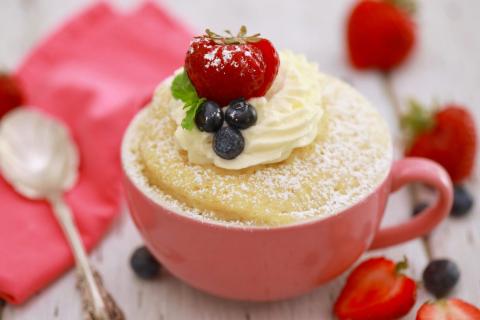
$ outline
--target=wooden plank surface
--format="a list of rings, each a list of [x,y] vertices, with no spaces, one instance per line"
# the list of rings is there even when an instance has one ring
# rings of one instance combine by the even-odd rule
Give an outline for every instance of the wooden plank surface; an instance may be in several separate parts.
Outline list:
[[[193,28],[201,30],[207,26],[217,30],[228,28],[235,29],[243,23],[271,38],[278,48],[286,48],[305,53],[309,59],[318,62],[321,70],[345,79],[367,96],[389,122],[394,134],[398,133],[395,115],[383,87],[382,78],[376,73],[356,73],[344,61],[343,23],[346,11],[352,0],[322,1],[311,0],[297,1],[214,1],[167,0],[163,3]],[[344,275],[309,294],[293,300],[260,304],[228,301],[213,297],[193,289],[167,274],[160,279],[152,282],[141,281],[134,276],[128,265],[129,254],[142,242],[125,209],[121,216],[114,224],[111,231],[92,255],[92,261],[102,273],[107,286],[130,319],[332,319],[331,306],[344,281]],[[477,89],[480,84],[480,37],[472,35],[479,26],[480,4],[477,0],[449,1],[423,1],[418,19],[421,32],[421,42],[412,60],[394,76],[394,87],[400,97],[414,96],[426,102],[435,97],[445,101],[452,99],[480,109],[480,96]],[[33,45],[66,17],[92,2],[83,0],[68,1],[56,0],[3,0],[0,4],[0,63],[13,69]],[[462,280],[454,295],[476,303],[480,303],[480,274],[477,270],[480,265],[480,216],[477,205],[469,218],[462,220],[448,220],[433,234],[431,242],[434,256],[452,257],[462,268]],[[61,319],[81,320],[79,297],[75,287],[75,276],[72,270],[21,307],[5,307],[2,320]],[[367,255],[385,255],[398,260],[404,255],[409,257],[412,265],[411,274],[419,278],[428,258],[420,241],[415,240],[396,247],[369,253]],[[407,192],[401,191],[392,197],[387,209],[385,225],[408,219],[411,204]],[[138,3],[134,0],[114,1],[122,7],[129,8]],[[471,190],[478,190],[479,182],[471,182]],[[428,296],[421,292],[418,301],[424,301]],[[472,109],[479,122],[480,114],[479,109]],[[413,312],[404,319],[414,319]]]

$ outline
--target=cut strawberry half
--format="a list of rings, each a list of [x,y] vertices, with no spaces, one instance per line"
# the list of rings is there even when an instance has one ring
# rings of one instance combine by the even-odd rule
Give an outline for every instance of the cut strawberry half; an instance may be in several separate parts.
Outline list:
[[[425,302],[419,310],[416,317],[416,320],[480,320],[480,309],[473,305],[459,299],[452,298],[447,300],[441,300],[434,302]]]
[[[401,270],[405,269],[408,265],[406,260],[396,264],[392,261],[382,257],[370,259],[360,264],[348,277],[347,282],[335,304],[334,309],[334,313],[339,319],[360,320],[389,320],[396,319],[408,313],[414,305],[416,298],[416,283],[410,278],[402,274]]]

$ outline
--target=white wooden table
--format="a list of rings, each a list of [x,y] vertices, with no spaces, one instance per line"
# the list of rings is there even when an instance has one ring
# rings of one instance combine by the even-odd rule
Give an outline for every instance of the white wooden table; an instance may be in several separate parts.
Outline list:
[[[317,61],[322,71],[333,74],[348,81],[365,94],[388,120],[394,133],[398,133],[393,107],[385,92],[382,77],[376,73],[356,73],[346,64],[343,32],[345,14],[353,0],[320,1],[316,0],[288,1],[271,0],[215,1],[164,0],[165,5],[199,31],[208,26],[214,30],[235,29],[242,24],[271,38],[278,48],[287,48],[304,53],[312,60]],[[92,254],[92,259],[103,275],[105,283],[125,312],[128,319],[332,319],[331,306],[344,281],[344,275],[309,294],[292,300],[273,303],[243,303],[228,301],[213,297],[191,288],[168,274],[153,282],[138,280],[130,270],[128,259],[134,248],[141,244],[141,240],[125,209],[105,239]],[[394,89],[402,100],[412,96],[428,103],[435,98],[442,102],[457,101],[470,106],[480,124],[480,8],[479,0],[444,0],[428,1],[422,1],[418,18],[420,41],[412,60],[394,74]],[[93,2],[85,0],[1,0],[0,5],[0,63],[13,69],[33,45],[67,16]],[[449,219],[433,232],[431,243],[433,257],[450,257],[461,267],[461,280],[453,295],[480,305],[480,213],[477,205],[469,217],[457,220]],[[75,286],[74,272],[70,271],[49,287],[22,306],[15,307],[7,306],[3,311],[3,320],[81,319],[80,302]],[[396,260],[405,255],[411,260],[411,274],[419,279],[428,259],[424,246],[419,239],[401,245],[367,255],[385,255]],[[392,197],[387,210],[385,225],[409,218],[411,202],[407,192],[403,190]],[[420,290],[417,306],[405,319],[413,319],[419,304],[430,297]],[[469,188],[478,198],[479,180],[478,173],[469,184]],[[128,8],[137,4],[135,0],[114,1],[121,7]]]

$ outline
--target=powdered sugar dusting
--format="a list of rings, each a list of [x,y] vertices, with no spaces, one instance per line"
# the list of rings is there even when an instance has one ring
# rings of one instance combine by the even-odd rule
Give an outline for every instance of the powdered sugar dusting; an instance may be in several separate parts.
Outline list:
[[[225,67],[229,66],[235,68],[239,68],[242,66],[249,69],[249,66],[245,57],[249,58],[253,57],[259,53],[251,51],[254,50],[247,46],[233,45],[228,45],[224,46],[205,46],[203,47],[212,49],[203,55],[203,57],[205,60],[205,64],[204,66],[206,69],[213,68],[217,71],[222,71]],[[261,56],[255,56],[256,61],[261,61]],[[193,50],[191,46],[192,51],[188,53],[193,53]]]
[[[204,55],[204,59],[206,59],[208,61],[213,61],[215,58],[216,54],[218,51],[219,47],[214,48],[212,51],[211,51],[207,53]]]
[[[227,50],[223,50],[222,54],[222,58],[225,63],[229,62],[232,58],[232,53],[231,51],[226,49]]]
[[[122,148],[122,160],[125,169],[128,175],[140,190],[142,190],[147,196],[173,211],[186,215],[192,218],[207,221],[218,221],[213,213],[205,210],[202,210],[189,207],[161,190],[157,187],[150,184],[143,173],[143,168],[136,147],[140,142],[140,136],[135,134],[141,124],[140,122],[134,121],[127,131],[124,140],[124,144]],[[222,224],[229,225],[239,225],[250,226],[254,224],[252,222],[232,221],[222,221]],[[201,175],[195,177],[195,183],[201,184],[202,180]],[[138,121],[145,115],[143,110],[137,117]]]
[[[138,168],[131,176],[152,196],[179,208],[182,212],[200,219],[217,220],[235,224],[260,225],[281,224],[332,215],[358,201],[375,188],[387,175],[391,161],[392,154],[390,137],[385,123],[364,98],[349,86],[326,75],[321,75],[324,101],[327,116],[318,139],[311,145],[294,151],[288,160],[277,164],[257,167],[232,174],[227,172],[219,172],[211,165],[195,165],[185,162],[185,156],[177,149],[173,135],[176,123],[169,118],[164,99],[169,99],[168,83],[159,89],[150,107],[139,118],[136,134],[139,138],[132,145],[132,167]],[[170,195],[160,191],[153,181],[160,181],[176,191]],[[193,208],[178,200],[186,197],[206,207],[202,209]],[[212,203],[223,208],[222,214],[207,207]]]

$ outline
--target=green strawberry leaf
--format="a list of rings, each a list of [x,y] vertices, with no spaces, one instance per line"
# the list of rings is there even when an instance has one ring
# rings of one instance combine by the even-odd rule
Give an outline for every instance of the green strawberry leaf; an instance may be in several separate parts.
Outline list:
[[[184,110],[186,110],[186,114],[181,124],[182,128],[188,130],[192,130],[194,126],[194,121],[196,113],[199,107],[206,99],[199,97],[186,72],[182,70],[174,79],[171,86],[171,91],[172,95],[175,99],[180,100],[184,103]]]
[[[415,137],[424,132],[431,130],[435,125],[434,115],[434,111],[425,107],[424,105],[413,99],[409,100],[409,108],[408,112],[402,115],[400,124],[402,129],[403,129],[408,142],[412,142]]]
[[[171,90],[173,97],[177,99],[182,101],[187,104],[194,104],[192,103],[199,99],[195,89],[190,81],[186,72],[183,71],[177,75],[174,79],[171,86]]]

